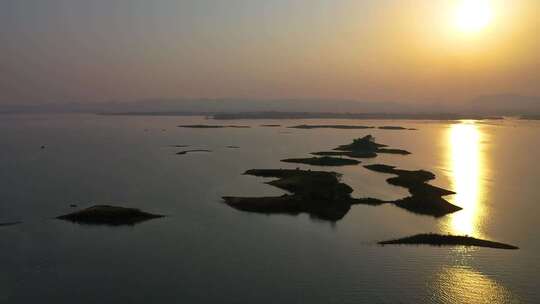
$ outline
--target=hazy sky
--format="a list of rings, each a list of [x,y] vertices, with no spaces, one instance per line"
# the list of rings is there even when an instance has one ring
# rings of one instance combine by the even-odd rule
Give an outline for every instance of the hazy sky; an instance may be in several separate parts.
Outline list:
[[[151,98],[204,97],[301,98],[326,98],[399,101],[449,101],[466,99],[484,94],[511,93],[540,96],[540,0],[489,0],[491,22],[481,30],[465,31],[456,25],[456,12],[463,0],[136,0],[0,0],[0,102],[5,104],[50,102],[128,100]]]

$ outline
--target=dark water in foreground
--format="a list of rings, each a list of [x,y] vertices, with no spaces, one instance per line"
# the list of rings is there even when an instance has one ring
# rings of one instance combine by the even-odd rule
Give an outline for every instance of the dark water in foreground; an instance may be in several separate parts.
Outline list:
[[[24,221],[21,225],[0,227],[0,262],[0,303],[179,303],[539,303],[540,240],[537,234],[540,194],[540,166],[536,159],[540,153],[540,123],[520,121],[489,122],[339,121],[323,120],[293,121],[236,121],[231,123],[253,125],[252,129],[180,129],[175,125],[198,123],[220,124],[225,122],[183,117],[110,117],[87,115],[2,115],[0,119],[0,222]],[[344,219],[333,224],[300,216],[246,214],[232,209],[219,202],[222,195],[275,195],[283,192],[262,183],[264,179],[240,175],[248,168],[294,168],[298,165],[281,163],[279,159],[306,156],[310,152],[327,150],[367,134],[374,134],[379,142],[414,152],[411,156],[385,155],[364,162],[394,164],[406,169],[426,169],[438,174],[433,184],[454,190],[459,194],[448,198],[465,210],[440,219],[416,215],[392,206],[354,206]],[[82,208],[101,203],[137,207],[150,212],[167,214],[168,218],[150,221],[133,227],[80,226],[51,218],[74,210],[68,206],[74,203]],[[522,248],[515,252],[488,248],[380,247],[375,242],[425,232],[464,234],[513,244]],[[355,191],[354,195],[392,199],[407,195],[406,190],[385,184],[386,175],[370,172],[359,165],[335,169]],[[418,131],[355,130],[305,130],[257,127],[272,123],[288,125],[304,124],[340,124],[399,125],[418,128]],[[174,155],[179,149],[168,145],[190,144],[195,149],[209,149],[215,152]],[[228,149],[229,144],[241,149]]]

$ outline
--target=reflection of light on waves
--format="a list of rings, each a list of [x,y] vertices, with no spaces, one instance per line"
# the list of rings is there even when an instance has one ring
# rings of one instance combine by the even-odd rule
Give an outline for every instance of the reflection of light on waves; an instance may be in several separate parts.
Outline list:
[[[466,303],[470,304],[481,303],[509,303],[516,299],[512,297],[512,293],[503,286],[481,273],[467,267],[459,267],[445,268],[440,271],[434,281],[434,291],[433,296],[437,299],[430,299],[434,302],[449,303]]]
[[[465,234],[480,237],[477,225],[481,215],[480,201],[481,197],[480,184],[482,170],[479,144],[481,136],[477,126],[473,123],[462,123],[453,125],[450,132],[451,158],[454,188],[456,194],[453,202],[464,209],[452,215],[451,216],[451,232],[455,234]]]
[[[451,165],[453,186],[456,193],[453,202],[464,209],[448,216],[449,220],[449,232],[462,235],[466,234],[482,238],[479,228],[482,216],[483,187],[482,182],[484,174],[483,162],[484,158],[480,148],[482,137],[481,130],[472,122],[464,122],[452,125],[449,135],[449,149]],[[429,302],[446,303],[466,303],[470,304],[483,303],[513,303],[517,300],[507,288],[485,275],[469,267],[461,265],[453,267],[445,267],[438,273],[431,286],[434,291]],[[463,254],[469,249],[455,249]]]

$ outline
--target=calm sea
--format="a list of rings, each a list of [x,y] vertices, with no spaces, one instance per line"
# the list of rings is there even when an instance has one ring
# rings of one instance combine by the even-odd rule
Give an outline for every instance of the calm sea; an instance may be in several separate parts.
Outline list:
[[[344,120],[214,121],[199,117],[166,117],[71,115],[0,115],[0,222],[23,221],[17,226],[0,226],[0,303],[405,303],[540,303],[540,239],[538,232],[540,209],[540,122],[511,120],[474,122]],[[465,209],[452,215],[437,219],[413,214],[393,206],[354,206],[343,220],[333,223],[300,216],[250,214],[231,209],[219,200],[224,195],[252,196],[279,195],[284,192],[263,183],[266,179],[241,175],[245,170],[253,168],[293,168],[299,165],[281,163],[279,159],[308,156],[309,152],[328,150],[369,133],[379,142],[411,151],[412,156],[384,155],[363,162],[395,165],[405,169],[427,169],[438,175],[432,184],[454,190],[458,194],[447,198]],[[83,226],[53,219],[59,215],[72,212],[71,203],[83,208],[98,204],[114,204],[167,215],[168,217],[129,227]],[[378,246],[375,242],[426,232],[449,233],[473,236],[517,245],[521,250],[511,251],[484,248],[408,246]],[[317,168],[343,173],[342,180],[354,188],[354,196],[393,199],[407,195],[407,190],[385,183],[387,175],[371,172],[359,165],[337,168]],[[305,130],[285,128],[297,124],[399,125],[419,129],[415,131],[317,129]],[[251,125],[250,129],[183,129],[175,126],[194,123]],[[212,153],[174,154],[182,149],[170,145],[190,145],[189,149],[210,149]],[[278,123],[285,127],[269,128],[260,125]]]

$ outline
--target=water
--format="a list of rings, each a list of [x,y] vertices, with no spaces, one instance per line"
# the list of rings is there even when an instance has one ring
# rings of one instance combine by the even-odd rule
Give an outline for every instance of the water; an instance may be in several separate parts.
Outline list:
[[[0,120],[0,182],[0,222],[24,221],[21,225],[0,227],[2,271],[0,275],[0,303],[54,302],[59,303],[145,303],[160,302],[216,303],[539,303],[540,293],[536,286],[540,279],[540,241],[535,232],[540,206],[540,166],[536,159],[540,152],[540,123],[511,120],[480,122],[364,121],[299,120],[219,122],[197,117],[115,117],[88,115],[1,115]],[[354,206],[342,221],[333,223],[312,219],[308,216],[266,215],[243,213],[221,203],[220,197],[226,195],[256,196],[279,195],[284,192],[263,183],[265,179],[241,175],[246,169],[310,167],[281,163],[279,159],[306,156],[310,152],[327,150],[371,133],[379,142],[414,152],[410,156],[384,155],[363,162],[392,164],[407,169],[427,169],[438,175],[433,184],[455,190],[459,193],[448,199],[465,209],[440,219],[412,214],[393,206]],[[131,227],[82,226],[52,219],[74,210],[68,206],[75,203],[81,208],[103,203],[134,207],[169,216]],[[465,234],[514,244],[522,249],[515,251],[482,248],[406,246],[380,247],[375,242],[425,232]],[[361,165],[331,169],[343,173],[343,181],[355,188],[354,195],[393,199],[407,195],[406,189],[388,185],[383,174],[367,171]],[[363,130],[305,130],[257,127],[269,123],[289,125],[319,124],[400,125],[420,129],[415,131]],[[175,125],[194,124],[249,124],[252,129],[182,129]],[[214,152],[174,155],[181,149],[168,146],[185,144]],[[234,144],[241,149],[228,149]]]

